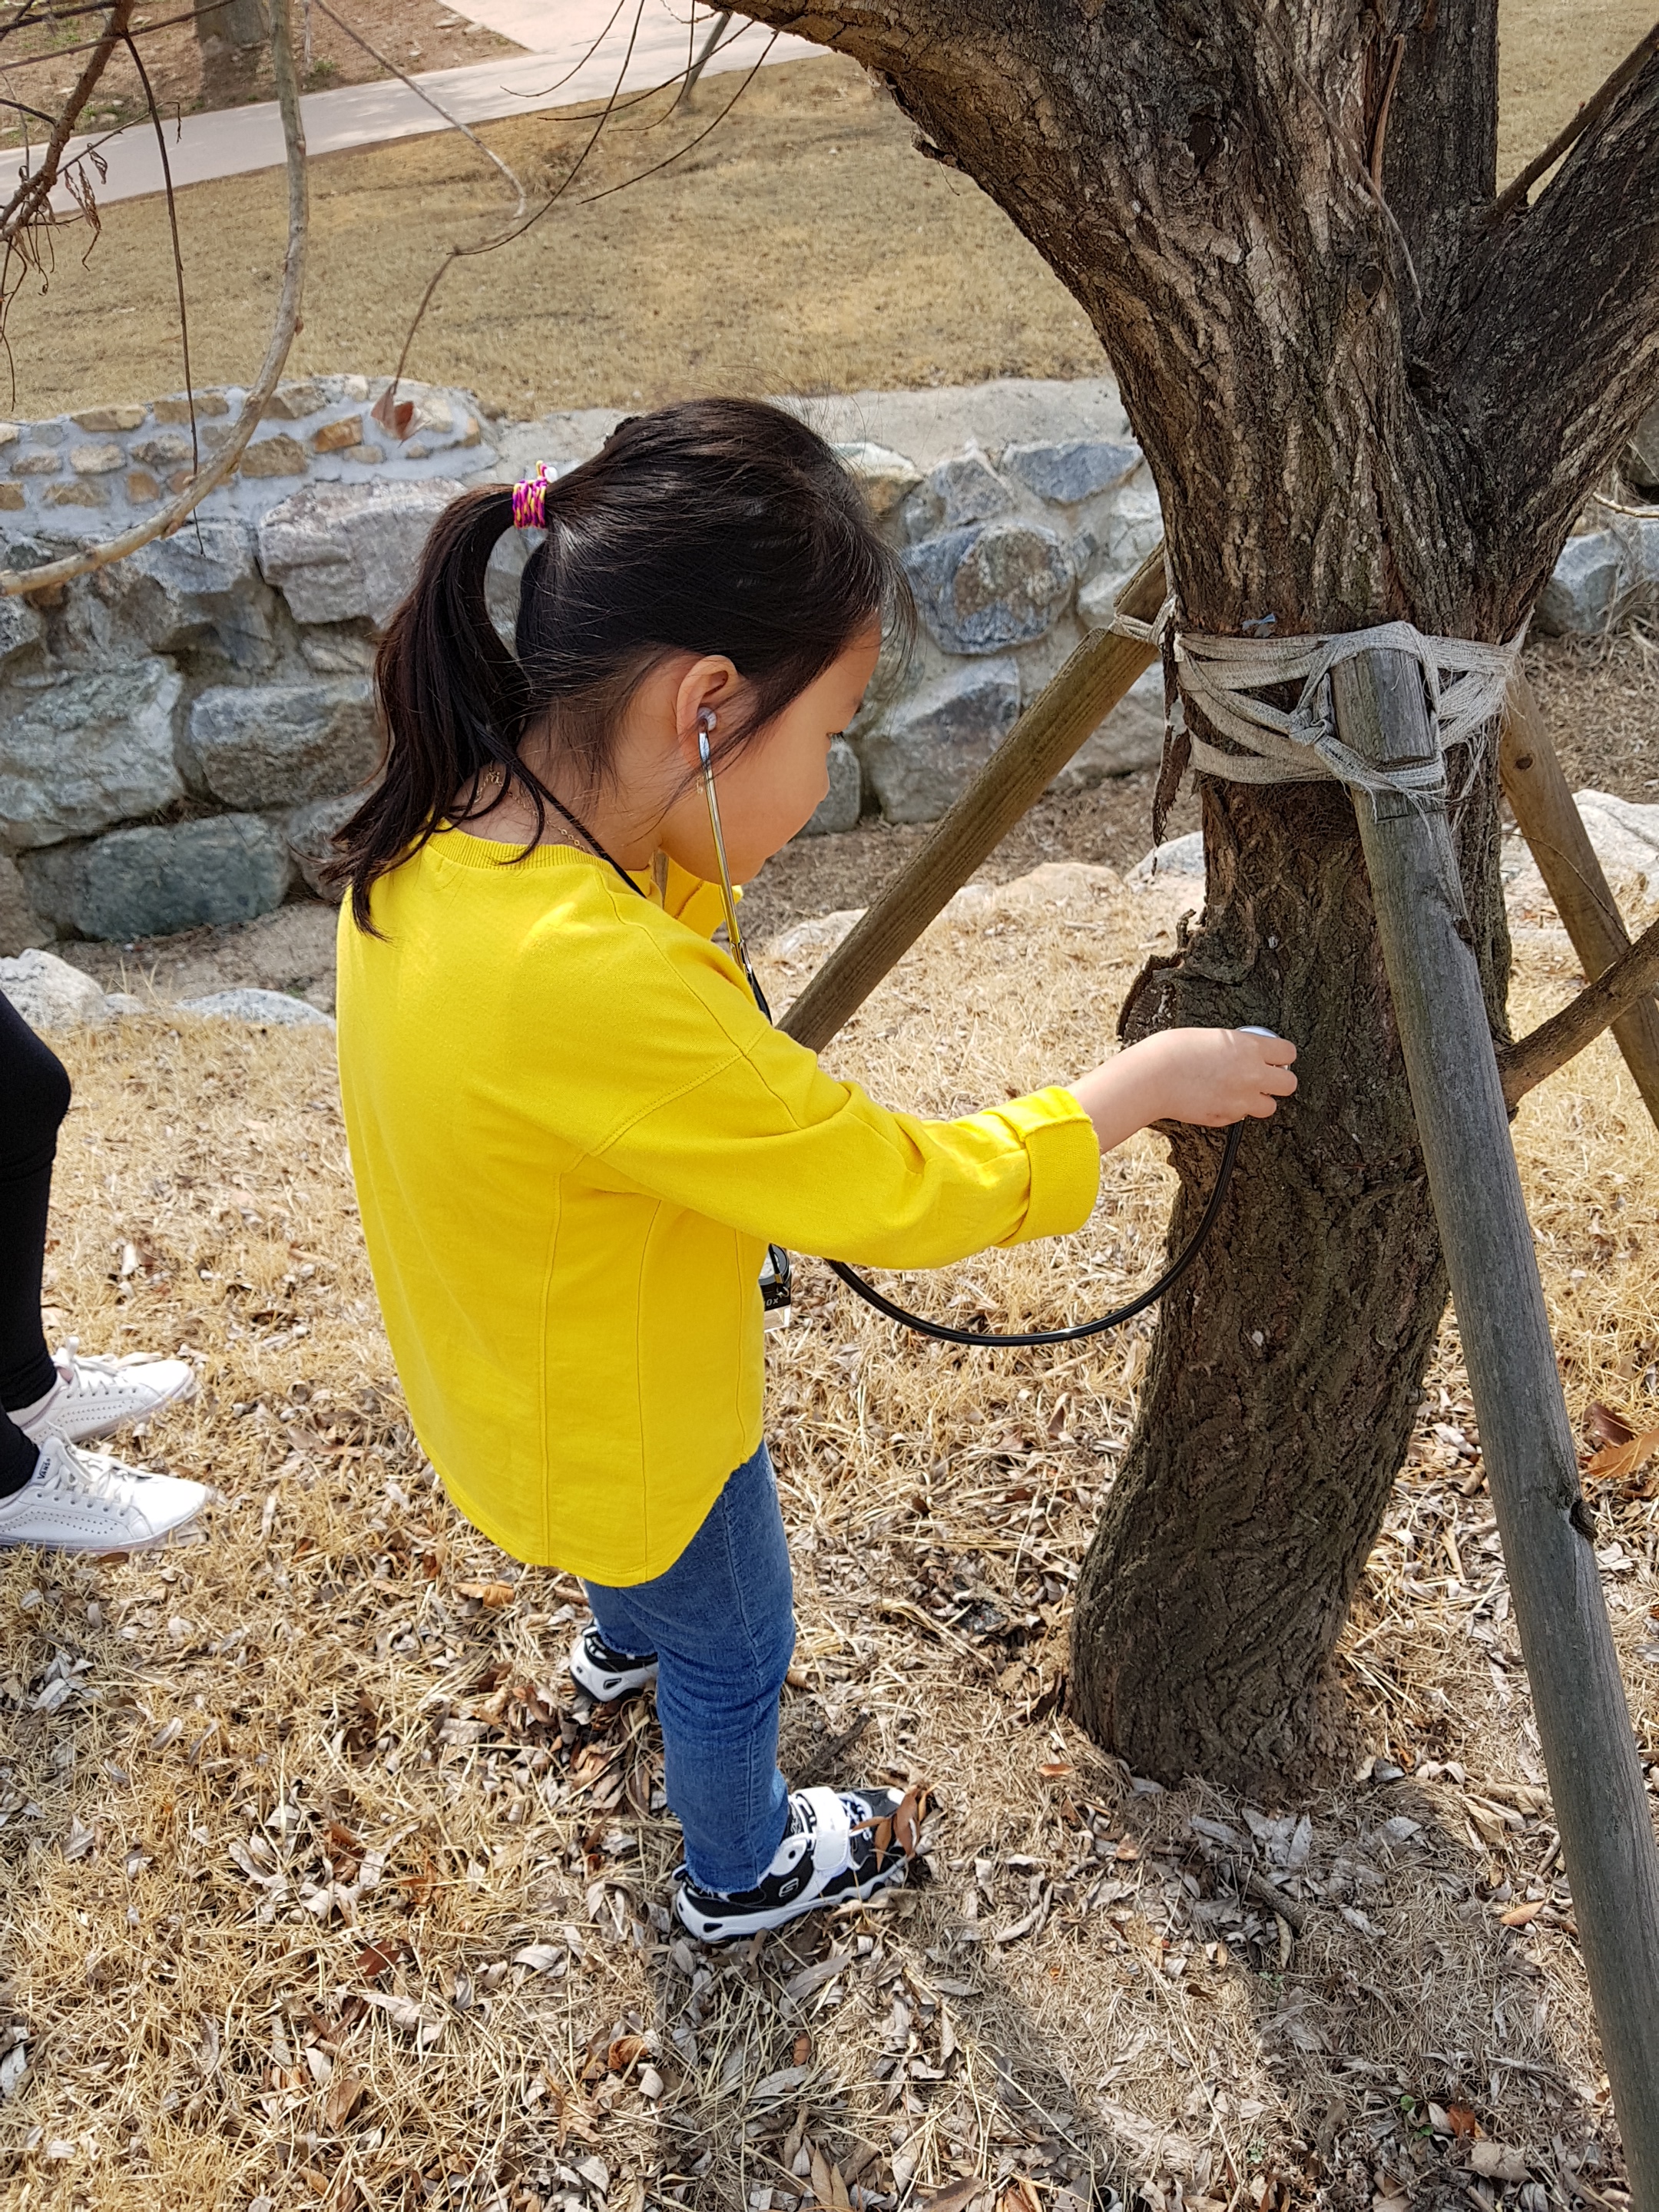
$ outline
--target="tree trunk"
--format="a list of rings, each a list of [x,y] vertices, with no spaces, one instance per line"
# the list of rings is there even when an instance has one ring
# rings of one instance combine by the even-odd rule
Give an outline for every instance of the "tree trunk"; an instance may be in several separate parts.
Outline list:
[[[1506,638],[1524,616],[1594,478],[1620,448],[1659,374],[1659,63],[1650,64],[1576,147],[1537,205],[1495,227],[1496,0],[1307,0],[1293,9],[1163,0],[748,0],[752,14],[853,54],[884,76],[931,154],[970,173],[1003,207],[1091,314],[1160,490],[1182,621],[1196,630],[1231,634],[1271,615],[1277,636],[1407,618],[1431,635]],[[1255,787],[1203,779],[1206,908],[1176,958],[1149,967],[1124,1010],[1128,1036],[1180,1023],[1271,1025],[1299,1042],[1299,1096],[1268,1125],[1248,1132],[1229,1205],[1204,1258],[1164,1305],[1140,1419],[1083,1570],[1073,1629],[1073,1709],[1137,1771],[1174,1780],[1193,1771],[1257,1789],[1306,1778],[1340,1741],[1328,1663],[1404,1451],[1446,1287],[1350,800],[1336,786]],[[1494,1025],[1503,1026],[1508,948],[1497,868],[1497,777],[1489,764],[1455,819],[1473,930]],[[1214,1172],[1216,1138],[1170,1129],[1183,1187],[1171,1236],[1182,1239]]]

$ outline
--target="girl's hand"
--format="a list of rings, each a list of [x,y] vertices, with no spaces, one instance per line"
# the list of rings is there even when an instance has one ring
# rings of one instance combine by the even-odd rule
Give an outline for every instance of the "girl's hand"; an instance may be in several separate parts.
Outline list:
[[[1266,1118],[1273,1113],[1279,1099],[1294,1094],[1297,1080],[1291,1070],[1297,1048],[1287,1040],[1239,1030],[1184,1029],[1166,1031],[1137,1043],[1070,1086],[1093,1123],[1103,1151],[1112,1149],[1135,1131],[1161,1119],[1180,1120],[1206,1127],[1222,1127],[1245,1117]]]

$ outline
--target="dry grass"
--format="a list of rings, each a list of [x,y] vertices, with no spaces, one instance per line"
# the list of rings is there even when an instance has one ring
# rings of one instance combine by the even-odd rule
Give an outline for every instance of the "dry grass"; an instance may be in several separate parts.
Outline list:
[[[886,2201],[983,2176],[1001,2212],[1068,2212],[1139,2191],[1146,2206],[1516,2203],[1515,2185],[1473,2184],[1453,2118],[1525,2153],[1549,2203],[1581,2197],[1621,2203],[1599,2066],[1455,1334],[1450,1332],[1341,1664],[1375,1772],[1294,1808],[1139,1787],[1054,1711],[1070,1583],[1131,1421],[1147,1339],[1139,1329],[1065,1358],[960,1355],[897,1340],[808,1265],[799,1324],[774,1352],[772,1433],[796,1555],[802,1640],[785,1735],[798,1774],[867,1717],[841,1770],[936,1782],[924,1881],[885,1905],[722,1958],[672,1941],[661,1910],[674,1847],[649,1705],[594,1713],[562,1676],[573,1587],[508,1563],[455,1519],[422,1474],[379,1329],[351,1201],[327,1037],[153,1019],[65,1039],[77,1086],[58,1183],[52,1288],[60,1325],[97,1348],[190,1346],[204,1390],[136,1448],[223,1493],[198,1543],[115,1564],[16,1554],[0,1564],[0,1769],[8,2009],[27,2061],[0,2114],[7,2207],[115,2208],[658,2206]],[[1169,913],[1098,884],[1055,905],[1015,891],[966,930],[943,922],[862,1014],[835,1055],[885,1095],[942,1111],[1073,1069],[1102,1048],[1121,989]],[[1659,1143],[1605,1045],[1530,1098],[1516,1128],[1574,1414],[1593,1396],[1640,1413],[1654,1394]],[[1168,1194],[1160,1146],[1138,1141],[1112,1163],[1096,1223],[1070,1244],[977,1261],[927,1291],[1012,1316],[1079,1310],[1152,1264]],[[1641,1482],[1599,1500],[1607,1587],[1646,1757],[1659,1759],[1652,1503]],[[1523,1013],[1558,1002],[1571,978],[1546,936],[1522,953]],[[1283,1883],[1305,1925],[1297,1941],[1243,1885],[1251,1869]],[[1500,1922],[1517,1899],[1540,1907],[1525,1929]]]

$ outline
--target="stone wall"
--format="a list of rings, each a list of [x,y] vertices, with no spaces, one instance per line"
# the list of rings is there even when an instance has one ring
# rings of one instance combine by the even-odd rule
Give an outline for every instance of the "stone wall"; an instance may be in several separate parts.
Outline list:
[[[465,480],[489,474],[497,462],[470,394],[404,386],[415,411],[400,446],[380,433],[368,411],[382,386],[342,375],[281,385],[236,473],[176,535],[71,585],[0,601],[0,953],[67,936],[129,939],[252,917],[307,890],[323,843],[378,756],[369,678],[377,629],[405,588],[431,521]],[[0,556],[9,567],[37,567],[121,526],[181,483],[191,465],[189,409],[179,397],[0,429]],[[244,395],[232,389],[196,395],[197,434],[204,451],[223,436]]]
[[[377,759],[370,675],[377,633],[408,586],[432,520],[465,484],[510,479],[542,460],[562,472],[597,449],[620,416],[604,410],[487,427],[471,394],[403,386],[415,411],[404,442],[391,441],[368,411],[384,385],[339,375],[281,386],[235,476],[174,536],[72,585],[0,601],[0,954],[73,936],[125,940],[251,918],[317,890],[317,863]],[[830,794],[805,834],[848,830],[864,811],[911,823],[936,818],[960,793],[1089,627],[1109,620],[1118,592],[1162,532],[1158,499],[1112,386],[1099,379],[1066,385],[1025,382],[797,403],[841,451],[908,573],[920,614],[915,649],[902,665],[888,655],[857,721],[833,749]],[[39,566],[164,497],[191,466],[189,412],[177,398],[0,429],[0,559],[11,567]],[[1547,627],[1594,627],[1620,599],[1659,525],[1640,525],[1613,564],[1596,537],[1572,539],[1539,613]],[[1151,671],[1059,780],[1073,787],[1152,763],[1162,741],[1162,683]],[[508,623],[530,537],[504,540],[491,575],[494,612]],[[243,398],[231,390],[197,395],[198,434],[210,450]]]

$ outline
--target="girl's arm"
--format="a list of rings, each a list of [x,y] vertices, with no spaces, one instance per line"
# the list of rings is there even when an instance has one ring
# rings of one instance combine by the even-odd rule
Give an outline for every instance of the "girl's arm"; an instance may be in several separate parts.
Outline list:
[[[1279,1099],[1294,1094],[1297,1080],[1291,1070],[1297,1048],[1287,1040],[1237,1030],[1182,1029],[1164,1032],[1135,1044],[1068,1086],[1093,1125],[1102,1152],[1112,1150],[1137,1130],[1164,1119],[1218,1127],[1248,1116],[1271,1116]]]

